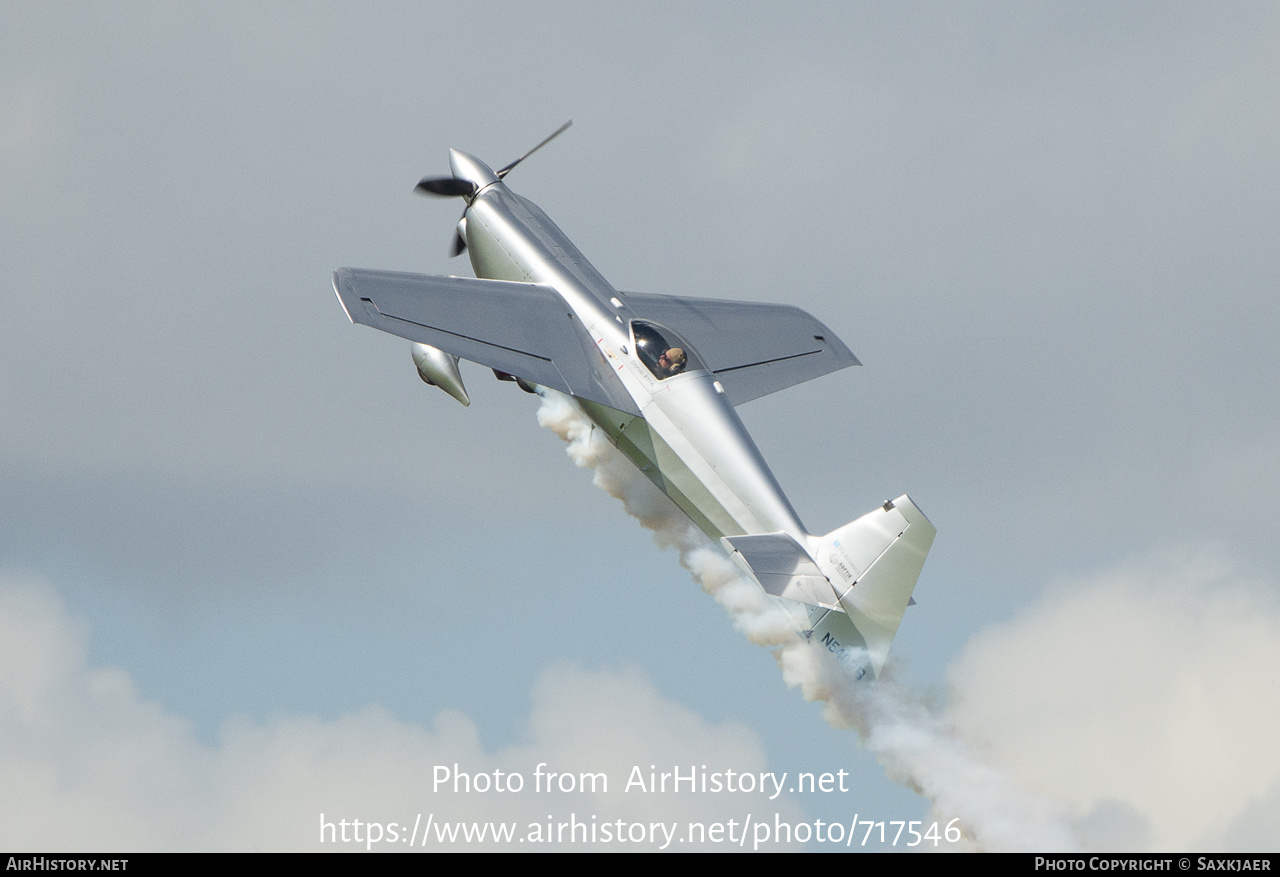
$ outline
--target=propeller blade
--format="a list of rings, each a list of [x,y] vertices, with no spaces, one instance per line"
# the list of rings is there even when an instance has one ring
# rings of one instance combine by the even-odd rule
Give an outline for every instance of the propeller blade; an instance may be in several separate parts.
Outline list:
[[[450,250],[449,257],[455,257],[461,254],[467,247],[465,236],[466,228],[466,213],[465,211],[456,226]]]
[[[475,190],[474,184],[468,181],[450,177],[425,177],[416,185],[415,190],[421,193],[447,197],[464,197],[472,195]]]
[[[572,120],[569,120],[549,136],[542,141],[519,158],[497,171],[496,175],[499,179],[503,179],[511,170],[524,160],[569,128],[572,124]]]

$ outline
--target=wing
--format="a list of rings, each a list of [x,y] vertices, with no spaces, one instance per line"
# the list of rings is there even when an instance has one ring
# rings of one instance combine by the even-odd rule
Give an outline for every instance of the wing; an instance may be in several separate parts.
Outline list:
[[[332,284],[351,322],[360,323],[412,340],[427,344],[483,366],[638,416],[639,409],[560,296],[550,287],[535,284],[358,269],[340,268],[334,274]]]
[[[625,292],[629,306],[638,314],[673,329],[691,343],[717,377],[735,406],[860,362],[828,327],[801,309],[787,305]]]

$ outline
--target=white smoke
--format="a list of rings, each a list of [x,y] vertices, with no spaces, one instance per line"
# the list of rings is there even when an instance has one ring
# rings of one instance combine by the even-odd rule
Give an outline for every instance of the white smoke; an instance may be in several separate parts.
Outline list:
[[[594,470],[594,484],[623,502],[627,512],[653,533],[659,546],[675,548],[694,579],[728,611],[736,627],[752,641],[772,650],[790,687],[798,687],[807,700],[823,702],[825,719],[834,726],[855,730],[893,778],[927,798],[934,804],[934,817],[944,824],[958,816],[967,848],[1000,851],[1069,851],[1079,847],[1064,814],[1049,802],[1021,789],[1009,773],[983,763],[947,724],[893,680],[889,671],[874,685],[857,682],[832,655],[801,637],[795,620],[753,582],[744,578],[721,550],[711,544],[696,526],[622,455],[567,396],[544,390],[538,421],[569,443],[567,453],[578,466]]]

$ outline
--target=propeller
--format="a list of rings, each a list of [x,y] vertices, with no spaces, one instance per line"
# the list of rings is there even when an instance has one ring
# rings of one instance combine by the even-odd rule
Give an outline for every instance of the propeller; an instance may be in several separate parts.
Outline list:
[[[421,194],[442,197],[463,197],[469,199],[477,193],[476,183],[450,175],[425,177],[420,180],[414,190]],[[550,135],[524,154],[496,172],[499,181],[524,160],[540,149],[573,125],[570,119]],[[450,257],[459,255],[466,250],[465,230],[466,214],[465,210],[456,227],[450,250]]]
[[[415,188],[418,193],[443,197],[471,197],[477,189],[472,182],[451,177],[424,177]],[[460,255],[467,247],[464,234],[466,213],[465,209],[455,229],[449,252],[451,258]]]
[[[537,151],[566,130],[573,124],[571,119],[561,126],[554,132],[526,153],[496,172],[499,179],[502,179],[521,162]]]
[[[449,175],[449,177],[424,177],[414,189],[424,194],[430,194],[445,197],[469,197],[475,193],[475,185],[469,181],[458,179]]]
[[[456,227],[449,253],[450,257],[456,257],[466,250],[467,245],[465,237],[466,219],[465,210],[463,215]]]

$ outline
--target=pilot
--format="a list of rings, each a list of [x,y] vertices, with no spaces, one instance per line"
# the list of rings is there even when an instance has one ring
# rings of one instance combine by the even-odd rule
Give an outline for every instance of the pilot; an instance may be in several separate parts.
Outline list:
[[[687,357],[684,350],[676,346],[663,352],[658,359],[658,370],[663,379],[679,374],[685,367],[687,363]]]

